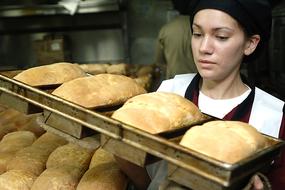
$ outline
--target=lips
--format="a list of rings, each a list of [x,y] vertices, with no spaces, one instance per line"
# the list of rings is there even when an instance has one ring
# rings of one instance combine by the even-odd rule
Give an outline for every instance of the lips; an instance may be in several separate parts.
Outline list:
[[[203,64],[216,64],[214,62],[206,60],[199,59],[198,62],[202,63]]]

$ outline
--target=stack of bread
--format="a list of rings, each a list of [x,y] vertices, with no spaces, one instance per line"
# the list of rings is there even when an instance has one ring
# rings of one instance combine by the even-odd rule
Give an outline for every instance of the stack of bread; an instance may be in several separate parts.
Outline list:
[[[246,123],[238,121],[224,121],[220,120],[216,121],[207,122],[200,126],[195,126],[191,128],[186,132],[181,141],[180,144],[181,145],[198,152],[221,161],[232,164],[241,160],[248,157],[258,151],[268,146],[268,142],[266,138],[253,127]]]
[[[179,95],[173,93],[165,92],[154,92],[136,96],[130,99],[120,108],[113,113],[112,118],[113,118],[137,128],[144,130],[150,133],[155,134],[190,125],[194,123],[202,120],[204,116],[199,110],[197,106],[190,101],[183,97]]]
[[[34,190],[47,190],[70,189],[75,189],[78,183],[82,176],[88,168],[91,158],[95,151],[93,148],[89,148],[81,147],[77,144],[69,143],[60,147],[59,147],[52,152],[49,157],[46,163],[46,168],[39,176],[35,181],[31,189]],[[82,139],[83,142],[86,139]]]

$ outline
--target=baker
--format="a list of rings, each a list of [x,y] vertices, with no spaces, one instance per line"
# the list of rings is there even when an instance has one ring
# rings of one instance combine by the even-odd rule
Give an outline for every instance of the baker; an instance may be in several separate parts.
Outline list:
[[[256,60],[269,41],[271,28],[271,6],[269,0],[196,0],[190,10],[190,18],[192,34],[192,50],[194,61],[199,73],[193,74],[176,75],[173,79],[163,81],[163,82],[157,91],[174,92],[183,96],[195,103],[199,108],[203,112],[221,119],[242,121],[250,124],[255,127],[258,131],[268,135],[280,138],[285,139],[285,129],[284,102],[264,91],[247,82],[246,78],[240,74],[240,68],[242,63],[250,64],[250,62]],[[148,186],[148,189],[157,189],[166,177],[167,173],[166,163],[163,161],[147,167],[148,173],[144,173],[141,168],[139,168],[141,176],[132,177],[133,170],[128,174],[137,186],[142,189]],[[280,160],[276,160],[267,176],[274,190],[285,189],[285,158],[283,153]],[[266,184],[256,175],[253,181],[250,185],[252,189],[266,189]],[[128,168],[126,163],[124,168]]]

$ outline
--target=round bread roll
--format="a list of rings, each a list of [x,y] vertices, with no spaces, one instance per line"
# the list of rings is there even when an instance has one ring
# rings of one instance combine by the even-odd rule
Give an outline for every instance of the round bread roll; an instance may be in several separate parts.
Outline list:
[[[238,161],[251,155],[257,151],[267,146],[267,141],[265,137],[261,134],[253,127],[247,123],[236,121],[211,121],[204,124],[200,126],[195,126],[191,128],[186,132],[181,141],[180,144],[181,145],[221,161],[232,164]]]
[[[31,86],[35,86],[56,85],[69,81],[76,78],[86,76],[86,73],[81,69],[79,65],[70,63],[62,62],[60,63],[55,63],[53,64],[34,67],[23,71],[13,78],[17,80],[27,84]]]
[[[189,125],[195,122],[199,121],[203,118],[203,114],[199,110],[197,106],[190,101],[183,97],[179,95],[173,93],[163,92],[153,92],[136,96],[130,99],[120,108],[113,113],[112,118],[113,118],[135,127],[149,132],[150,133],[154,134]]]
[[[87,108],[91,108],[104,107],[118,105],[122,104],[128,99],[136,95],[141,94],[146,92],[145,89],[135,82],[135,80],[128,77],[122,75],[108,74],[98,74],[98,75],[80,78],[67,82],[63,84],[52,92],[52,94]]]

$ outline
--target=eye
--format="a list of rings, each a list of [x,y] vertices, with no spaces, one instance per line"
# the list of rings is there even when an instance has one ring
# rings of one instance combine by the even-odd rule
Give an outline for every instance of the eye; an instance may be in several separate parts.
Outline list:
[[[225,41],[230,37],[224,36],[223,36],[217,35],[216,38],[221,41]]]
[[[192,36],[196,38],[198,38],[202,36],[203,35],[199,32],[193,32]]]

